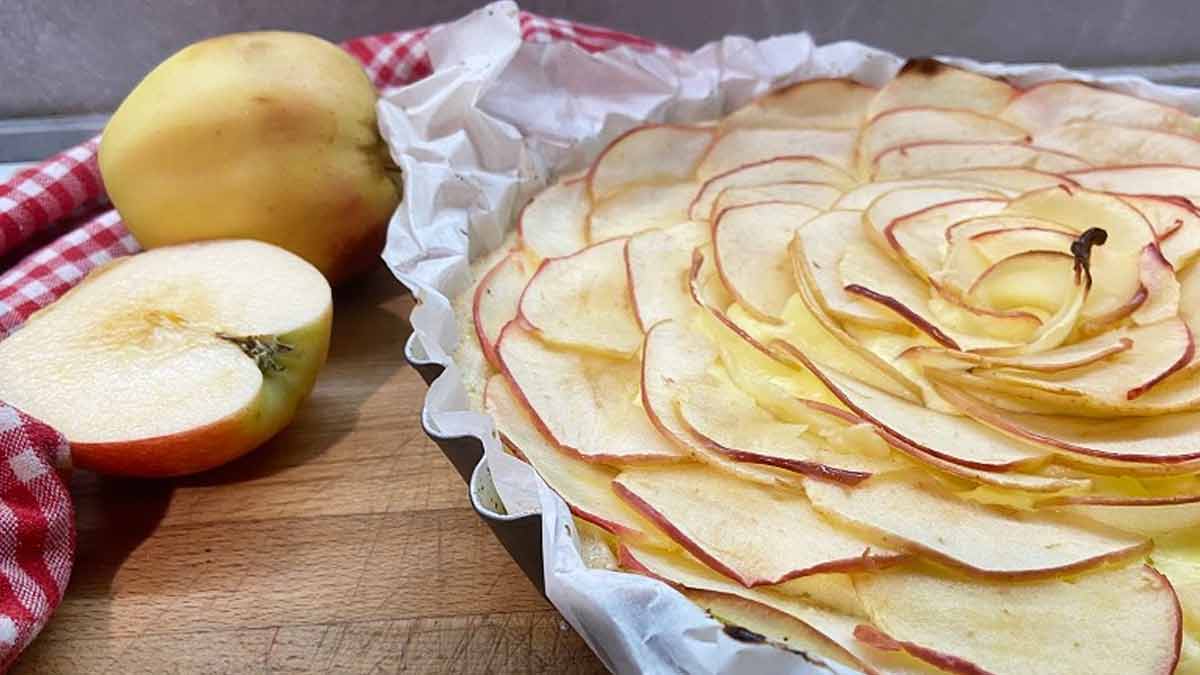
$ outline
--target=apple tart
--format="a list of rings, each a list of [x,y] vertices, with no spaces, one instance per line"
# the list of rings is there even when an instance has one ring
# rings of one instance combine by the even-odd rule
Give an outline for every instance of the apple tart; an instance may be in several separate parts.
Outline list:
[[[918,60],[879,90],[847,80],[809,80],[769,94],[711,125],[638,127],[611,142],[586,172],[551,185],[525,207],[508,245],[474,265],[475,284],[457,300],[463,338],[458,357],[476,406],[492,416],[508,450],[531,465],[580,520],[590,563],[652,576],[673,585],[739,636],[766,640],[868,673],[1200,673],[1200,358],[1194,340],[1200,325],[1200,209],[1200,121],[1179,109],[1075,82],[1049,82],[1026,89],[930,60]]]

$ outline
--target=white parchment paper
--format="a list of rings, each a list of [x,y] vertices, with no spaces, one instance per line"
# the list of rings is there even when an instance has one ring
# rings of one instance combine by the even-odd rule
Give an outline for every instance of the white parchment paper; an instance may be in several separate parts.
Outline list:
[[[496,2],[430,34],[427,47],[435,71],[430,77],[389,94],[379,105],[380,124],[395,161],[405,170],[404,200],[391,221],[384,258],[399,280],[410,288],[420,303],[411,316],[413,334],[405,348],[411,360],[446,365],[445,372],[430,388],[422,411],[426,429],[439,436],[475,436],[482,440],[495,487],[509,514],[542,513],[546,595],[614,672],[787,673],[802,675],[830,672],[768,646],[743,644],[724,635],[718,624],[667,585],[641,576],[586,568],[580,556],[570,511],[527,465],[502,452],[489,417],[470,411],[460,375],[452,360],[458,337],[451,301],[467,284],[469,261],[501,244],[520,206],[555,177],[586,166],[609,140],[639,123],[664,121],[692,122],[715,118],[781,84],[821,77],[848,77],[877,87],[891,78],[903,63],[897,56],[850,41],[817,46],[805,32],[756,41],[732,35],[689,54],[668,55],[621,48],[593,55],[569,43],[528,43],[521,40],[516,4]],[[1055,79],[1079,79],[1166,102],[1200,114],[1200,89],[1160,86],[1134,76],[1096,78],[1055,65],[983,64],[964,59],[938,58],[1024,86]]]

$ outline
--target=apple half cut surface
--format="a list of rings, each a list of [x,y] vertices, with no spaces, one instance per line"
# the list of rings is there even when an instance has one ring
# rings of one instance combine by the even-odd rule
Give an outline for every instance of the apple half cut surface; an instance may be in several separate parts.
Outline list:
[[[328,351],[332,313],[331,291],[323,276],[305,260],[274,246],[254,241],[227,240],[162,248],[117,260],[96,270],[61,299],[32,316],[24,326],[0,344],[0,398],[61,431],[70,443],[76,465],[104,473],[143,476],[163,476],[193,473],[218,466],[253,449],[285,427],[312,388]]]

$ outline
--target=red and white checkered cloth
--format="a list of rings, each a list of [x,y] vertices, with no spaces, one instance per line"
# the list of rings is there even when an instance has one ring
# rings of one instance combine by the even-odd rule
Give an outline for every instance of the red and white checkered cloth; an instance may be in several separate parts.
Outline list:
[[[98,137],[17,174],[9,182],[0,184],[0,340],[18,328],[31,314],[60,297],[94,268],[106,262],[139,251],[139,247],[107,202],[96,159]],[[60,601],[71,569],[74,549],[73,512],[68,494],[55,469],[69,465],[68,447],[60,434],[0,401],[0,671],[4,671],[41,628]],[[424,45],[433,27],[352,39],[341,45],[361,62],[381,93],[423,78],[433,71]],[[637,36],[573,22],[521,12],[520,21],[523,40],[531,42],[571,41],[591,53],[624,46],[672,55],[672,49]]]

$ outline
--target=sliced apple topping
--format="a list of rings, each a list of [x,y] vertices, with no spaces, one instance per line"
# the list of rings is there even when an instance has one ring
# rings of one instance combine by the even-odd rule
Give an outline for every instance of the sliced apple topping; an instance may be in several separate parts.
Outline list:
[[[714,143],[697,170],[697,177],[703,181],[738,168],[776,158],[796,156],[811,156],[843,169],[850,168],[856,134],[852,131],[805,128],[782,129],[736,128],[723,133]]]
[[[1087,121],[1080,121],[1033,133],[1032,141],[1034,145],[1057,151],[1075,155],[1096,166],[1128,164],[1132,163],[1149,164],[1156,163],[1194,165],[1200,164],[1200,138],[1142,128],[1126,127]]]
[[[641,329],[646,330],[663,319],[685,319],[695,307],[688,290],[688,281],[692,263],[692,253],[695,248],[708,242],[709,228],[701,223],[688,221],[667,229],[647,231],[632,237],[626,243],[625,254],[629,285],[636,317]]]
[[[790,493],[744,481],[699,464],[666,469],[640,469],[623,471],[612,483],[619,496],[666,532],[679,545],[711,568],[749,587],[775,584],[810,574],[876,569],[902,560],[901,555],[884,546],[876,545],[829,525],[800,492]]]
[[[741,126],[794,128],[807,126],[815,128],[857,130],[865,117],[867,107],[877,93],[875,89],[859,83],[843,79],[817,79],[793,84],[763,96],[731,114],[722,121],[724,128]]]
[[[588,239],[592,244],[623,237],[652,229],[669,227],[687,220],[688,209],[694,193],[694,184],[689,182],[677,182],[645,185],[631,187],[594,204],[587,218],[587,229]]]
[[[1177,596],[1166,578],[1148,566],[1136,565],[1099,571],[1073,578],[1008,583],[946,578],[907,569],[856,578],[856,586],[871,619],[886,640],[878,641],[869,627],[856,634],[877,647],[901,649],[948,672],[969,675],[984,673],[1025,673],[1164,674],[1173,672],[1179,656],[1182,619]]]
[[[667,543],[655,527],[621,501],[611,489],[611,482],[617,474],[616,470],[600,464],[585,462],[554,447],[538,429],[520,399],[514,395],[507,380],[501,375],[494,375],[486,384],[484,399],[486,412],[491,416],[503,441],[532,466],[552,490],[559,494],[577,516],[616,535],[661,546]]]
[[[882,88],[869,107],[868,119],[888,110],[920,106],[935,106],[968,110],[985,114],[995,114],[1003,110],[1016,93],[1015,89],[1006,82],[966,70],[929,58],[909,59],[894,79]]]
[[[1090,167],[1088,163],[1072,155],[1015,142],[1001,143],[946,142],[934,141],[895,146],[877,155],[873,160],[872,177],[876,180],[891,180],[926,176],[972,168],[1014,167],[1035,169],[1052,173],[1086,169]]]
[[[642,335],[633,308],[624,256],[625,240],[621,239],[598,244],[566,257],[546,260],[530,279],[520,299],[519,309],[521,318],[544,339],[557,345],[578,347],[613,356],[630,356],[639,348]]]
[[[713,128],[666,125],[652,125],[633,129],[611,142],[594,162],[586,177],[588,192],[593,202],[604,200],[630,188],[643,187],[647,184],[659,184],[672,183],[691,179],[700,163],[712,144],[716,133]]]
[[[959,110],[934,107],[907,107],[890,109],[875,116],[862,128],[857,149],[860,165],[869,168],[879,155],[893,148],[919,142],[942,141],[948,142],[969,141],[1021,142],[1028,140],[1028,134],[1024,129],[990,116],[966,110]],[[1047,146],[1053,150],[1059,149],[1053,146]]]
[[[513,252],[498,261],[478,283],[473,300],[472,310],[475,332],[487,361],[498,370],[500,366],[495,350],[495,345],[504,326],[517,316],[521,296],[532,274],[529,263],[521,252]]]
[[[517,320],[505,326],[497,345],[497,351],[503,371],[517,396],[529,410],[539,430],[554,441],[556,445],[585,459],[599,461],[661,461],[681,458],[686,454],[657,433],[646,416],[646,412],[635,404],[639,383],[639,363],[631,360],[617,360],[553,348],[543,343]]]
[[[722,279],[741,304],[763,320],[776,322],[787,300],[796,290],[788,248],[797,230],[819,213],[816,209],[799,204],[775,203],[760,203],[724,210],[713,224],[713,241],[715,260]]]
[[[841,190],[853,186],[854,180],[846,171],[822,159],[810,156],[773,156],[773,158],[734,167],[727,171],[715,175],[704,181],[689,207],[690,217],[697,219],[715,218],[721,210],[714,210],[713,206],[723,191],[735,188],[762,187],[801,181],[818,183],[831,186]],[[817,208],[824,208],[828,205],[812,205]],[[773,201],[764,199],[754,201]]]
[[[754,203],[769,202],[782,202],[797,203],[824,210],[829,208],[843,193],[838,189],[826,183],[799,181],[792,181],[754,187],[733,187],[722,189],[712,207],[711,213],[713,217],[728,208]]]
[[[1200,125],[1195,118],[1180,109],[1133,96],[1099,88],[1079,82],[1065,81],[1053,81],[1034,86],[1022,92],[1012,100],[999,116],[1027,129],[1045,129],[1078,122],[1090,122],[1153,129],[1190,135],[1200,135]]]
[[[518,217],[517,226],[522,248],[540,259],[566,256],[579,251],[588,244],[587,219],[592,206],[584,179],[577,178],[554,184],[535,197],[524,207]]]

